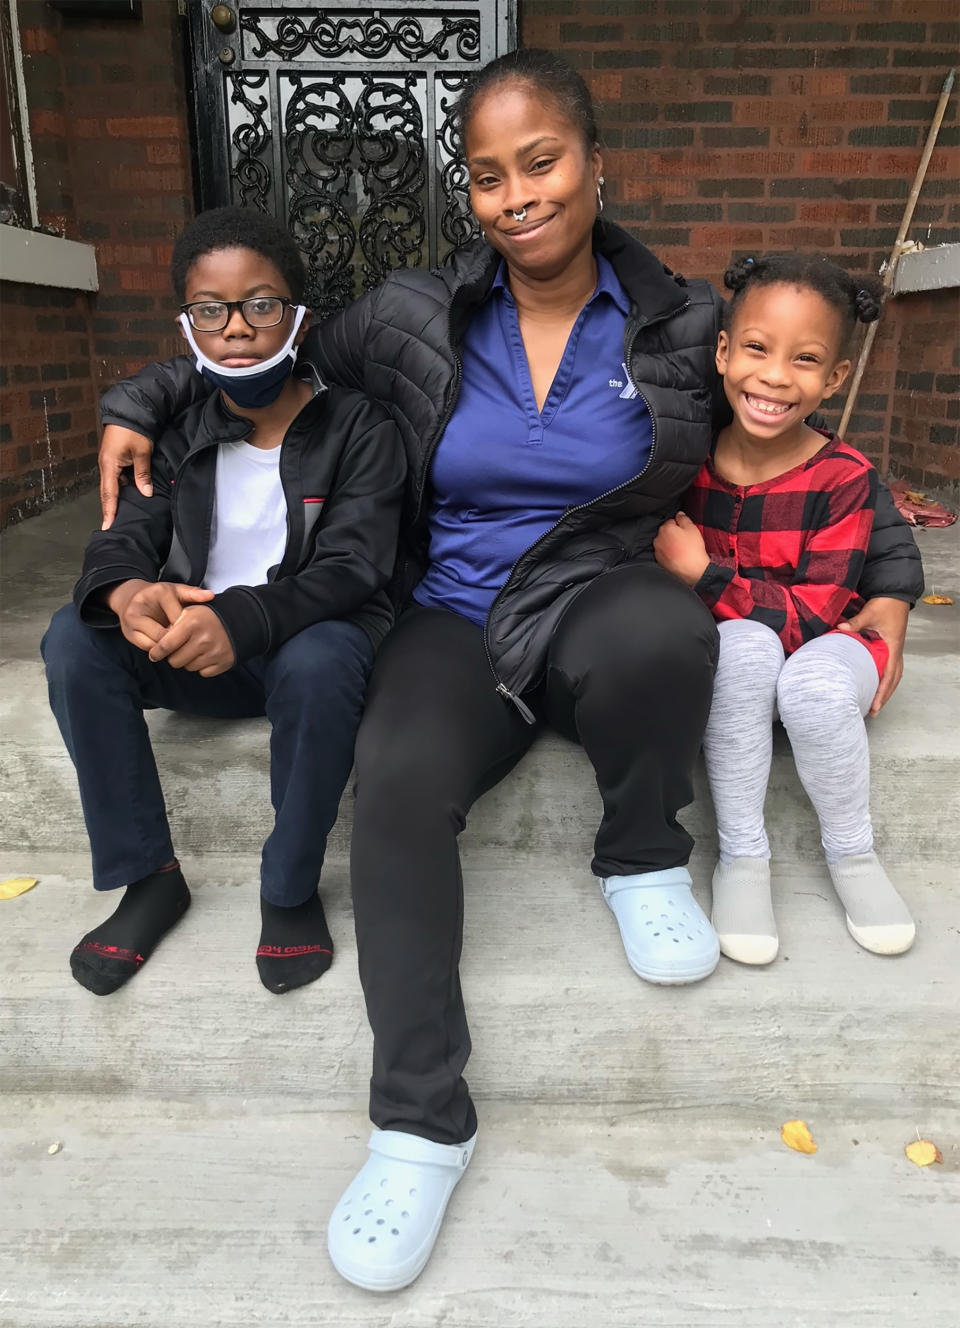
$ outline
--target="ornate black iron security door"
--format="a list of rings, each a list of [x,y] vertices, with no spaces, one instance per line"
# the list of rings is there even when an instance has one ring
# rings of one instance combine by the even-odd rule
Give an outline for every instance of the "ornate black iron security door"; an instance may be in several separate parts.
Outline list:
[[[196,105],[200,187],[204,208],[229,203],[258,207],[286,220],[301,247],[310,275],[308,301],[319,313],[330,314],[379,282],[393,267],[435,264],[473,233],[464,170],[458,165],[450,111],[468,73],[515,46],[515,0],[411,0],[407,4],[379,5],[338,0],[320,5],[288,0],[233,0],[229,5],[189,0]]]

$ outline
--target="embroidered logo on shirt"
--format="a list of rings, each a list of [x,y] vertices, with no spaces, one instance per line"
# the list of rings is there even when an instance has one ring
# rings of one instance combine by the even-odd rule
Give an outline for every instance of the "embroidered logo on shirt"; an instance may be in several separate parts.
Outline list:
[[[619,399],[630,400],[635,399],[639,394],[637,389],[630,380],[626,364],[622,361],[622,367],[625,383],[615,383],[624,389],[619,394]],[[610,385],[614,385],[612,379]]]

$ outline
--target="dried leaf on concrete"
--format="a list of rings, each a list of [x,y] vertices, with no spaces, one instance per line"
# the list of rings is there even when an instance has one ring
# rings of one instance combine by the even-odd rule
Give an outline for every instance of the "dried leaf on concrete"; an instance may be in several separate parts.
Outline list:
[[[38,878],[21,877],[19,878],[9,878],[0,882],[0,900],[6,900],[15,898],[33,888],[38,882]]]
[[[923,597],[923,603],[934,605],[952,605],[954,601],[951,597],[934,593]]]
[[[921,1139],[912,1142],[905,1147],[904,1151],[908,1159],[919,1167],[925,1167],[935,1163],[942,1163],[942,1155],[939,1149],[929,1140]]]
[[[803,1120],[792,1120],[783,1124],[781,1128],[781,1140],[792,1150],[807,1154],[815,1154],[819,1148],[813,1140],[807,1125]]]
[[[911,525],[943,528],[952,525],[957,519],[956,514],[923,493],[909,488],[903,481],[891,480],[888,486],[900,515]]]

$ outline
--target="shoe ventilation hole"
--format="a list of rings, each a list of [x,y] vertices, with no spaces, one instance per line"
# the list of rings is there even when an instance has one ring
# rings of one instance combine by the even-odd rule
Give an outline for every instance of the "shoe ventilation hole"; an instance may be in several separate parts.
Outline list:
[[[368,1209],[364,1211],[364,1216],[367,1216],[372,1215],[372,1209]]]
[[[675,944],[679,944],[679,938],[675,937],[673,937],[673,943]]]
[[[376,1236],[372,1236],[368,1238],[368,1243],[372,1244],[377,1242],[376,1241]]]
[[[654,938],[658,938],[659,937],[661,933],[658,931],[653,933]]]
[[[356,1235],[360,1233],[360,1227],[358,1227],[353,1230],[353,1235]]]
[[[352,1215],[348,1214],[344,1217],[343,1221],[345,1222],[349,1222],[351,1220],[351,1216]]]
[[[648,911],[649,907],[647,904],[643,904],[642,906],[641,904],[641,911]]]
[[[667,926],[666,930],[670,932],[674,932],[674,928],[671,926]]]
[[[401,1218],[405,1219],[409,1218],[409,1212],[405,1210],[404,1209],[401,1213]]]
[[[376,1225],[381,1226],[385,1224],[385,1220],[383,1219],[377,1219]]]
[[[388,1182],[387,1178],[383,1178],[380,1183],[380,1188],[383,1188],[387,1186]]]
[[[415,1197],[417,1193],[416,1187],[409,1190],[409,1197]]]
[[[391,1234],[395,1237],[399,1235],[399,1231],[396,1227],[391,1229]]]
[[[368,1201],[371,1197],[371,1193],[367,1193],[363,1195],[363,1201]]]
[[[653,921],[652,920],[648,920],[645,925],[648,927],[653,925]]]
[[[674,902],[672,899],[668,899],[667,904],[672,907],[674,906]]]
[[[386,1199],[384,1206],[389,1207],[393,1206],[394,1202],[392,1199]]]

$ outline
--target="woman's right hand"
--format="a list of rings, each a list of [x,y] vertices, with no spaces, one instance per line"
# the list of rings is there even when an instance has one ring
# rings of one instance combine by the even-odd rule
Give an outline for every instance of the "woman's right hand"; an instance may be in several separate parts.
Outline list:
[[[150,461],[152,450],[152,442],[138,432],[116,425],[109,424],[104,427],[98,458],[100,474],[100,496],[102,511],[102,531],[111,526],[116,515],[121,472],[128,466],[132,466],[134,483],[144,496],[151,497],[153,493]]]

